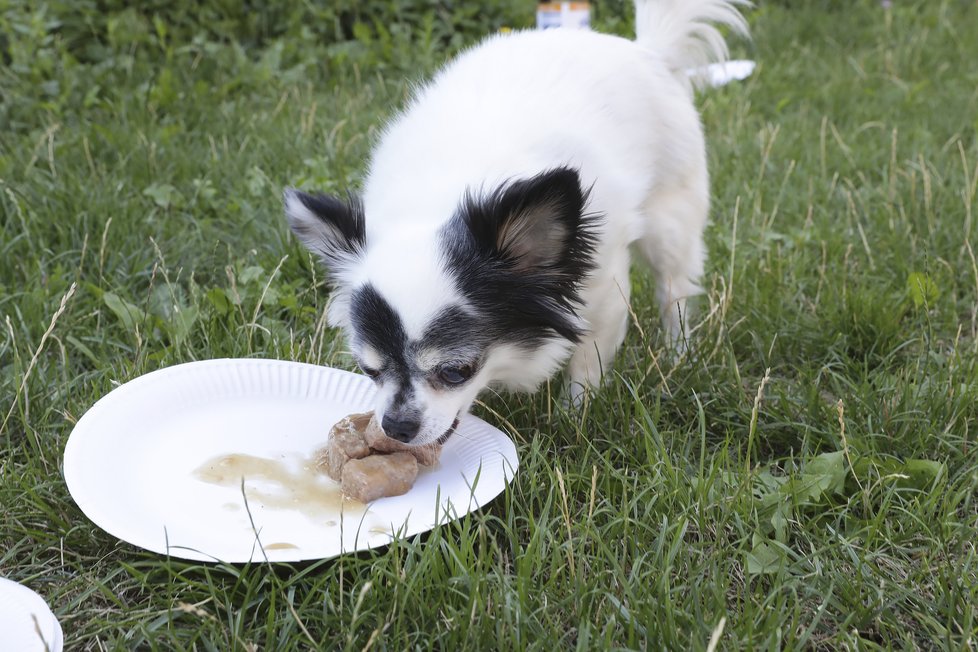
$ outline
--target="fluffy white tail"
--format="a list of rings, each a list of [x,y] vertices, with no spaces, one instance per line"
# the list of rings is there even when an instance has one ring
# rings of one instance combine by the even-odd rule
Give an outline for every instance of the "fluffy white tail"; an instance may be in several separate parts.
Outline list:
[[[725,61],[728,55],[728,47],[716,25],[724,25],[742,36],[748,36],[748,24],[737,8],[752,5],[748,0],[635,0],[636,12],[636,41],[644,47],[662,55],[671,69],[679,75],[685,76],[687,69],[715,62]]]

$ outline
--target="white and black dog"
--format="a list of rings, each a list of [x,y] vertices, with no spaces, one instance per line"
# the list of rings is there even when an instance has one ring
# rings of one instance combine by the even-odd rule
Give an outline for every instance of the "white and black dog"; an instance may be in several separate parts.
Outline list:
[[[327,316],[331,325],[343,328],[358,364],[378,385],[376,413],[389,437],[421,446],[446,439],[480,392],[490,386],[532,391],[567,364],[572,397],[597,384],[624,339],[629,318],[629,271],[632,247],[648,261],[656,277],[656,296],[669,338],[681,348],[685,300],[698,292],[705,254],[702,236],[710,208],[704,139],[687,71],[690,67],[726,58],[726,45],[715,24],[746,34],[746,23],[737,8],[747,0],[636,0],[636,41],[587,31],[567,30],[533,31],[495,35],[458,57],[418,91],[405,110],[393,119],[374,150],[362,195],[339,198],[287,189],[284,206],[292,231],[328,267],[333,293]]]

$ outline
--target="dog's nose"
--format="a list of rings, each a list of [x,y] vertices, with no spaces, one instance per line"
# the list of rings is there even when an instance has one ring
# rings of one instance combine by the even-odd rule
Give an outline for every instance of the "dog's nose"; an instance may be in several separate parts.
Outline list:
[[[420,421],[409,419],[397,419],[385,414],[382,421],[382,427],[387,436],[404,443],[408,442],[416,436],[420,428]]]

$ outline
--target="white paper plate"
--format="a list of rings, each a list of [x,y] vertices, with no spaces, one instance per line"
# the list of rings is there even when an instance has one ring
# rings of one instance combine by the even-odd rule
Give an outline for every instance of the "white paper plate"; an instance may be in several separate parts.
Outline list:
[[[63,632],[57,619],[41,596],[25,586],[4,578],[0,578],[0,650],[15,650],[19,652],[45,652],[60,652],[63,648]]]
[[[688,76],[701,79],[709,86],[717,87],[725,85],[731,82],[745,79],[752,74],[756,66],[756,62],[749,60],[732,60],[723,62],[710,64],[703,66],[686,70]]]
[[[381,499],[361,508],[340,499],[337,485],[313,468],[312,457],[325,444],[330,426],[348,413],[371,409],[375,387],[367,377],[331,368],[276,360],[226,359],[181,364],[150,373],[119,386],[96,403],[77,423],[68,440],[64,456],[64,478],[74,500],[92,521],[118,538],[151,551],[192,560],[239,562],[252,560],[291,561],[325,558],[389,543],[394,535],[411,536],[480,508],[502,491],[515,474],[519,462],[513,442],[503,432],[472,416],[465,416],[443,449],[439,465],[421,471],[414,486],[406,495]],[[232,455],[238,461],[224,474],[227,485],[212,484],[221,457]],[[243,496],[240,476],[245,476]]]

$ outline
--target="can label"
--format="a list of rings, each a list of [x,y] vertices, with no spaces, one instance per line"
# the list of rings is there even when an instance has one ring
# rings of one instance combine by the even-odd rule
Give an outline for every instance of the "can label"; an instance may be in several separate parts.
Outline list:
[[[590,7],[588,2],[551,2],[538,4],[536,16],[538,29],[566,28],[579,29],[590,29]]]

